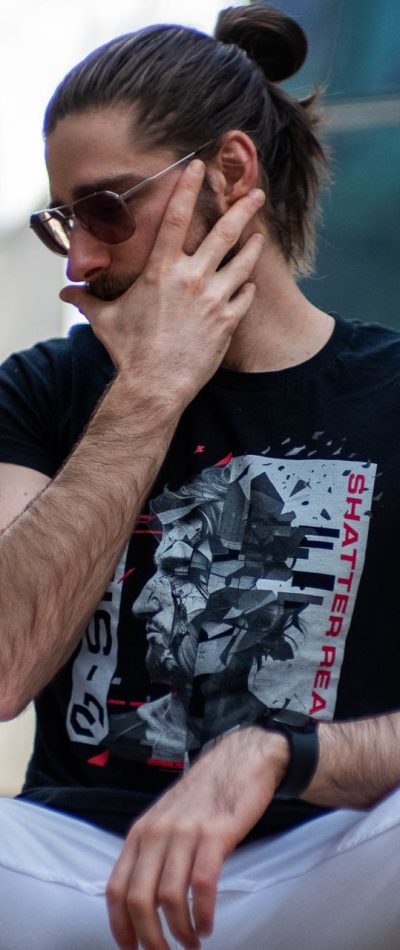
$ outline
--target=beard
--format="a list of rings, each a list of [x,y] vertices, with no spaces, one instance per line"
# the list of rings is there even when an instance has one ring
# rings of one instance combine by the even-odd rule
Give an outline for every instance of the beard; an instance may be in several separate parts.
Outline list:
[[[116,299],[124,294],[134,283],[137,279],[139,275],[135,273],[120,275],[111,275],[103,274],[91,281],[88,281],[85,288],[87,293],[103,301],[110,301]]]
[[[206,173],[202,188],[197,201],[194,214],[199,222],[200,237],[192,238],[190,243],[193,249],[189,248],[185,251],[190,257],[194,254],[204,239],[223,215],[218,203],[217,198]],[[117,275],[102,274],[96,278],[86,283],[86,293],[104,301],[112,301],[123,295],[137,280],[140,274],[133,272]],[[242,247],[240,239],[227,253],[217,267],[217,272],[231,261]]]
[[[206,172],[201,192],[197,203],[196,210],[200,215],[203,223],[204,231],[202,239],[203,240],[224,214],[220,207],[215,193],[210,182],[207,171]],[[243,246],[242,241],[239,239],[227,253],[223,258],[217,268],[218,271],[231,261],[237,254]]]

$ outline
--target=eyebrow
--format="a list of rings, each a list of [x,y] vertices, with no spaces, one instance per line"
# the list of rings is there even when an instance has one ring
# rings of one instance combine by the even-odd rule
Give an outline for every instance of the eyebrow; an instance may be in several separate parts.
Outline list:
[[[109,177],[88,183],[83,183],[72,190],[73,201],[99,191],[112,191],[118,193],[123,193],[144,180],[144,176],[139,176],[132,173],[128,173],[112,178]],[[54,208],[67,204],[56,198],[50,202],[48,208]]]

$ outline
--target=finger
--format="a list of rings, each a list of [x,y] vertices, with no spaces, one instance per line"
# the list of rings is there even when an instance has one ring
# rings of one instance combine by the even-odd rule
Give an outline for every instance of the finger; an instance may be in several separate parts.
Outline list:
[[[127,896],[132,869],[132,862],[135,858],[135,852],[130,848],[129,853],[125,847],[115,866],[107,885],[106,896],[108,913],[111,932],[120,950],[137,950],[138,944],[134,927],[128,909]]]
[[[218,882],[223,864],[223,855],[215,846],[215,839],[204,839],[199,847],[193,866],[191,879],[192,901],[192,914],[197,936],[209,936],[213,931]]]
[[[146,270],[155,262],[162,260],[164,264],[175,260],[182,252],[186,237],[203,181],[205,172],[205,166],[203,162],[197,159],[190,163],[181,176],[177,184],[164,214],[148,263]]]
[[[250,279],[253,271],[259,259],[261,251],[265,244],[265,237],[261,234],[253,234],[233,259],[226,264],[218,271],[213,279],[213,283],[219,288],[220,292],[224,292],[226,299],[230,300],[233,295]]]
[[[265,193],[260,189],[253,189],[245,196],[234,203],[219,219],[193,256],[197,261],[203,272],[215,270],[226,255],[240,239],[243,231],[263,204],[265,200]]]
[[[130,864],[131,872],[129,883],[126,894],[126,904],[132,926],[139,944],[146,950],[170,950],[163,934],[158,908],[158,883],[164,866],[165,856],[168,846],[168,839],[147,833],[146,840],[136,858],[134,865]]]
[[[198,950],[200,945],[193,926],[190,912],[188,896],[196,845],[196,841],[193,837],[193,832],[187,838],[184,831],[180,830],[179,839],[175,848],[170,847],[159,882],[157,897],[165,915],[170,930],[174,937],[188,950]]]
[[[230,301],[226,313],[227,318],[231,320],[233,324],[232,334],[233,333],[237,325],[246,314],[253,303],[256,291],[256,287],[254,283],[248,282],[242,287]]]

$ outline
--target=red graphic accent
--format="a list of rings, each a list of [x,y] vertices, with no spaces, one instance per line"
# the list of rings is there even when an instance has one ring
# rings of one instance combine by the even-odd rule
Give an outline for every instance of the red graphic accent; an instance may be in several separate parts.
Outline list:
[[[142,534],[161,535],[162,531],[161,530],[157,530],[151,529],[143,530],[134,529],[132,533],[133,535]]]
[[[149,758],[146,764],[151,765],[176,769],[184,769],[184,763],[180,761],[168,760],[161,760],[153,758]]]
[[[198,454],[203,453],[205,449],[205,445],[197,445],[196,450],[195,448],[194,454]]]
[[[228,464],[232,459],[233,458],[233,454],[231,451],[228,455],[218,462],[217,463],[216,462],[214,467],[221,466]]]
[[[125,579],[133,573],[136,569],[137,568],[133,567],[126,571],[124,575],[119,579],[117,583],[119,584],[123,583]]]
[[[145,534],[162,535],[162,530],[151,529],[150,527],[140,529],[136,526],[132,533],[133,534]],[[137,520],[136,525],[144,524],[145,525],[152,521],[156,520],[154,515],[148,514],[141,514]]]
[[[137,708],[141,706],[145,705],[144,701],[128,701],[120,699],[108,699],[107,702],[110,705],[129,706]]]
[[[107,750],[102,753],[88,760],[88,764],[94,765],[99,767],[103,767],[107,764],[110,754],[108,750]]]

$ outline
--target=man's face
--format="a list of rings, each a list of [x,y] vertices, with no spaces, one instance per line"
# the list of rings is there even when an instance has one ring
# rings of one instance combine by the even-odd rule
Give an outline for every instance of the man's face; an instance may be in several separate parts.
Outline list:
[[[132,144],[132,111],[122,108],[110,107],[68,116],[59,122],[53,132],[48,136],[46,154],[52,202],[58,205],[70,203],[86,194],[105,189],[121,193],[176,160],[176,153],[167,148],[148,149],[138,133],[136,144]],[[85,230],[79,222],[74,221],[67,271],[70,281],[87,283],[89,291],[102,299],[112,299],[122,294],[142,273],[151,251],[167,205],[183,169],[178,167],[165,175],[158,181],[150,183],[130,199],[128,207],[133,213],[136,225],[135,233],[128,239],[118,244],[107,244]],[[217,199],[207,192],[199,202],[184,247],[186,253],[193,254],[220,214]]]
[[[148,645],[147,664],[152,679],[174,683],[178,677],[192,679],[197,648],[196,619],[204,613],[207,604],[208,584],[208,575],[211,564],[211,551],[208,560],[204,558],[204,574],[195,580],[191,566],[193,555],[201,536],[201,519],[192,518],[187,521],[178,521],[165,531],[155,555],[156,572],[147,582],[133,605],[133,613],[146,619],[146,632]],[[194,641],[190,649],[189,641]],[[204,547],[209,548],[206,541]]]

